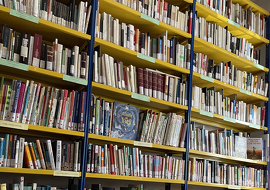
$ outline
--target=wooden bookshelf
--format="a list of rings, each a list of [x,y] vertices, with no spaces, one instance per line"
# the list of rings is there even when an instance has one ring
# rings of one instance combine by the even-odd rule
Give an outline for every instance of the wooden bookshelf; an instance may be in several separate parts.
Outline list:
[[[46,41],[52,44],[56,37],[58,39],[60,43],[65,45],[65,47],[71,48],[75,45],[82,46],[85,42],[86,41],[91,39],[90,35],[82,33],[72,29],[56,24],[52,22],[48,21],[38,18],[38,23],[33,22],[17,17],[10,15],[10,9],[6,7],[2,6],[0,6],[0,17],[6,19],[1,19],[0,24],[5,24],[10,28],[14,29],[15,31],[20,32],[24,31],[25,32],[30,33],[33,35],[36,33],[42,35],[44,41],[46,38]]]
[[[150,143],[146,143],[130,140],[117,138],[105,136],[97,135],[93,134],[89,134],[89,142],[93,143],[102,144],[116,144],[120,146],[124,146],[137,147],[141,150],[142,149],[148,149],[148,151],[155,151],[177,154],[185,152],[186,150],[185,148],[175,147],[163,145],[156,144]],[[150,146],[152,147],[149,147]]]
[[[257,48],[261,46],[269,43],[269,40],[261,36],[256,33],[249,30],[242,26],[236,24],[236,26],[233,24],[229,23],[229,19],[216,12],[209,8],[197,2],[196,5],[196,10],[197,12],[199,17],[202,17],[206,19],[207,21],[216,23],[222,27],[224,27],[228,26],[228,30],[232,33],[232,35],[243,38],[245,38]],[[237,3],[241,2],[243,1],[239,1]]]
[[[190,149],[189,152],[190,157],[200,158],[209,160],[213,160],[220,161],[226,163],[237,164],[254,165],[262,165],[266,166],[267,164],[267,162],[254,160],[241,158],[237,157],[228,156],[219,154],[212,153],[206,152]]]
[[[169,183],[180,184],[184,184],[184,180],[179,180],[165,179],[153,178],[143,177],[125,176],[118,175],[102,174],[90,173],[86,173],[86,178],[92,178],[103,179],[120,180],[134,181],[143,182],[147,182],[164,183]]]

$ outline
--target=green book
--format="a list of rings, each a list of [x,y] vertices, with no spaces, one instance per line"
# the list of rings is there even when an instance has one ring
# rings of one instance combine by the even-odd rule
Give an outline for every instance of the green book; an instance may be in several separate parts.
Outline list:
[[[1,108],[2,97],[2,93],[4,80],[4,77],[2,77],[0,87],[0,106]]]
[[[38,166],[40,170],[40,164],[41,166],[39,156],[37,152],[37,150],[36,145],[33,141],[32,144],[34,152],[38,165]]]
[[[9,140],[9,134],[6,134],[5,139],[5,147],[4,158],[3,167],[7,167],[7,160],[8,154]]]

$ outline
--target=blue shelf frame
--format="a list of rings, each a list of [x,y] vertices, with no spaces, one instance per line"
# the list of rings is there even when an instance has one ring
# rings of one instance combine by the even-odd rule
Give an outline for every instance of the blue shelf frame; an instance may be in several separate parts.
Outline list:
[[[86,89],[87,95],[87,100],[88,104],[86,106],[86,121],[89,121],[91,96],[92,82],[93,55],[94,49],[95,40],[96,18],[96,13],[98,4],[98,0],[92,0],[92,8],[90,20],[90,29],[87,33],[92,37],[88,44],[89,65],[88,82],[87,91]],[[193,68],[194,47],[195,33],[195,27],[196,5],[196,0],[193,0],[193,3],[191,4],[192,18],[192,30],[190,42],[191,46],[190,65],[190,73],[187,78],[188,84],[188,100],[188,109],[185,113],[185,123],[187,123],[187,133],[185,141],[185,147],[189,147],[190,124],[191,112],[192,90]],[[79,189],[84,190],[85,185],[85,181],[87,155],[88,143],[89,122],[85,122],[85,131],[83,140],[81,168],[81,176],[79,179]],[[185,172],[184,176],[185,183],[181,186],[181,190],[188,190],[188,169],[189,163],[188,165],[189,155],[189,148],[186,148],[186,152],[183,154],[183,158],[185,161]],[[270,118],[267,117],[270,113],[270,103],[266,101],[266,122],[265,125],[269,129],[264,133],[269,134],[270,122]],[[266,60],[265,67],[270,68],[270,46],[268,43],[266,46]],[[270,17],[266,17],[266,38],[270,41]],[[165,183],[165,190],[171,190],[171,184]],[[268,177],[269,171],[269,161],[264,168],[267,172]],[[270,78],[269,73],[266,73],[266,80],[270,85]],[[267,177],[267,182],[268,185],[265,189],[269,190],[269,179]],[[268,88],[268,98],[270,94],[270,88]]]

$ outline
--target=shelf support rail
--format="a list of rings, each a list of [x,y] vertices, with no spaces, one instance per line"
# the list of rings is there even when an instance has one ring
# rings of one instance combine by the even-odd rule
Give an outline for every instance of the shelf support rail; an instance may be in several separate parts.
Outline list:
[[[92,7],[90,23],[90,30],[88,30],[88,34],[91,36],[91,40],[88,43],[89,66],[88,79],[88,81],[86,99],[85,121],[84,135],[82,147],[81,158],[82,158],[81,163],[81,176],[79,180],[79,188],[80,190],[84,190],[85,184],[85,177],[86,171],[87,157],[88,141],[90,114],[91,100],[92,80],[93,56],[95,40],[96,17],[97,6],[98,0],[94,0],[93,2],[92,0]]]
[[[265,122],[265,126],[268,127],[268,130],[264,132],[267,134],[269,134],[270,120],[269,116],[270,112],[270,105],[269,101],[267,102],[266,103],[266,111]],[[269,70],[270,66],[270,45],[268,44],[266,44],[266,60],[265,65]],[[269,176],[268,178],[269,170],[269,157],[268,155],[267,162],[267,166],[264,166],[264,170],[266,170],[265,179],[266,177],[266,189],[269,190]],[[266,37],[269,41],[270,39],[270,19],[269,15],[266,19]],[[266,78],[266,83],[267,81],[269,85],[270,83],[270,79],[269,72],[265,74]],[[270,89],[268,87],[268,98],[270,94]]]
[[[189,168],[188,170],[189,162],[189,150],[190,122],[191,113],[192,93],[192,86],[193,70],[193,66],[194,48],[195,28],[195,16],[196,0],[193,0],[193,3],[191,7],[192,15],[192,26],[191,35],[192,37],[190,42],[191,42],[190,61],[190,74],[189,74],[187,79],[188,81],[188,109],[189,110],[185,111],[185,122],[187,125],[186,136],[185,140],[185,144],[186,152],[184,153],[183,158],[185,161],[184,179],[185,181],[184,185],[182,185],[182,190],[187,190],[188,188],[188,174]]]

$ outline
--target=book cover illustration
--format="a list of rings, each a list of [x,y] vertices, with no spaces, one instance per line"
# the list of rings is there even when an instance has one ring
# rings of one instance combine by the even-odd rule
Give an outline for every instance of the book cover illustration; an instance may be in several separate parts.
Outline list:
[[[137,133],[138,131],[138,126],[137,128],[138,122],[139,112],[139,108],[124,104],[116,102],[114,102],[113,120],[112,133],[112,137],[120,138],[125,139],[132,140],[136,140]]]
[[[247,154],[247,138],[245,137],[235,136],[235,156],[241,158],[246,158]]]
[[[262,138],[248,138],[247,141],[247,159],[260,160],[262,160]]]

